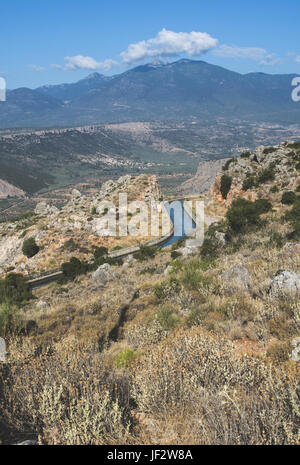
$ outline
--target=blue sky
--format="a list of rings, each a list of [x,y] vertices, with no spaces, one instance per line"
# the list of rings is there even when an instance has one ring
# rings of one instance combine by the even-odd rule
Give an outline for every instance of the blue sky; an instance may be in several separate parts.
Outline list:
[[[141,63],[160,59],[171,61],[184,57],[203,60],[243,73],[258,71],[270,73],[300,73],[300,43],[299,36],[300,0],[216,0],[212,1],[190,0],[87,0],[83,1],[75,0],[10,0],[2,3],[0,13],[0,75],[6,78],[8,88],[27,87],[76,81],[95,71],[106,74],[116,74]]]

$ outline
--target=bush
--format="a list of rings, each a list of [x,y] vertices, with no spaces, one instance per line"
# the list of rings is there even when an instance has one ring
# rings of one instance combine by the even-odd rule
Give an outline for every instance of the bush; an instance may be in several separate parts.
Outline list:
[[[157,318],[159,322],[164,329],[170,330],[174,328],[178,322],[178,318],[174,313],[173,309],[169,307],[164,307],[158,311],[157,314]]]
[[[237,159],[233,158],[229,160],[225,163],[225,164],[222,169],[224,170],[222,171],[226,171],[228,170],[231,163],[236,162],[236,160]]]
[[[299,183],[296,188],[296,192],[300,192],[300,183]]]
[[[129,367],[134,361],[140,353],[139,351],[135,351],[131,349],[127,349],[123,352],[122,352],[116,357],[115,362],[116,367],[120,368],[121,367]]]
[[[174,260],[182,255],[181,253],[175,250],[172,250],[171,253],[171,258]]]
[[[62,264],[61,269],[63,273],[63,281],[69,280],[73,280],[78,276],[87,272],[89,268],[87,264],[81,261],[75,257],[72,257],[69,262],[66,262]]]
[[[174,277],[171,276],[168,280],[154,286],[153,289],[155,295],[158,299],[162,300],[173,294],[178,293],[180,290],[180,284],[178,280]]]
[[[102,246],[100,247],[96,247],[93,254],[94,255],[94,259],[97,260],[100,258],[101,258],[108,254],[108,249],[106,247]]]
[[[275,193],[279,192],[279,189],[275,184],[270,190],[271,193]]]
[[[225,174],[221,176],[221,183],[220,188],[223,199],[227,199],[227,196],[230,190],[232,182],[232,178],[229,176]]]
[[[269,181],[273,181],[275,178],[275,174],[274,169],[270,168],[266,168],[266,169],[261,170],[258,175],[257,182],[258,184],[262,184],[267,182]]]
[[[286,205],[290,205],[294,204],[294,203],[297,198],[296,194],[292,191],[286,191],[288,192],[284,192],[281,199],[281,203]]]
[[[217,257],[219,247],[217,242],[215,239],[211,238],[205,238],[201,247],[200,253],[201,257],[205,259],[210,258],[208,259],[213,259]]]
[[[243,190],[246,191],[249,189],[251,189],[256,186],[256,184],[257,180],[256,180],[255,176],[251,175],[252,176],[247,176],[244,181],[242,187]]]
[[[274,152],[278,149],[274,147],[267,147],[269,148],[265,148],[263,151],[263,154],[269,154]]]
[[[79,247],[79,245],[71,238],[64,243],[63,248],[64,250],[73,251],[77,250]]]
[[[19,317],[17,309],[13,306],[6,302],[7,303],[2,303],[0,306],[0,337],[5,337],[10,333],[18,332],[21,328],[20,320]]]
[[[140,247],[140,251],[136,254],[136,258],[140,261],[144,261],[149,259],[153,259],[158,251],[158,247],[154,246],[150,246],[142,245]]]
[[[249,158],[251,156],[251,152],[249,151],[245,151],[241,153],[240,157],[243,158]]]
[[[266,213],[272,210],[272,205],[268,200],[264,199],[259,199],[254,202],[254,206],[255,206],[259,215],[265,213]]]
[[[36,243],[34,238],[28,238],[23,242],[22,251],[25,256],[29,258],[30,258],[36,255],[39,251],[40,250],[37,244]]]
[[[32,298],[32,293],[29,286],[27,279],[23,275],[14,273],[9,273],[4,279],[0,280],[0,303],[8,302],[13,305],[18,305],[24,303]]]
[[[271,209],[271,204],[266,199],[262,199],[252,202],[242,198],[233,201],[231,207],[227,210],[226,216],[229,226],[230,230],[235,234],[240,233],[244,233],[260,225],[261,224],[260,217],[261,213],[265,213]]]

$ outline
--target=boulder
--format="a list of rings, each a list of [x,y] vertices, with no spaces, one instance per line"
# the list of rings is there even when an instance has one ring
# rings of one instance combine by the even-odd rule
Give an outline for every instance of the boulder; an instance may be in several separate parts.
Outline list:
[[[81,192],[78,190],[77,189],[73,189],[71,193],[72,197],[77,198],[81,197]]]
[[[199,254],[199,248],[197,247],[185,247],[179,250],[181,251],[182,256],[191,256]]]
[[[300,362],[300,337],[297,337],[292,340],[291,344],[293,348],[293,350],[291,356],[292,360],[298,362]]]
[[[92,276],[95,283],[99,285],[105,285],[107,282],[112,280],[116,278],[115,274],[112,269],[111,265],[108,264],[108,263],[104,263],[106,264],[101,265],[93,274]]]
[[[226,237],[225,239],[226,234],[218,231],[215,232],[215,237],[217,241],[220,246],[225,246],[226,244]]]
[[[300,275],[294,272],[286,271],[282,271],[276,276],[272,279],[269,292],[272,297],[282,298],[283,297],[295,297],[300,294]]]
[[[222,279],[228,282],[232,282],[235,286],[242,287],[248,287],[251,281],[251,277],[249,271],[247,267],[241,263],[240,263],[236,265],[235,265],[226,271],[221,275]]]

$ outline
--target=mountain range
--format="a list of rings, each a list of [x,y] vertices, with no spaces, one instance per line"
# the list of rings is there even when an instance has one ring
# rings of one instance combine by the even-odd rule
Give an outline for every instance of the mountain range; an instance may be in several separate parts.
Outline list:
[[[298,123],[300,119],[300,103],[293,102],[291,95],[293,88],[291,84],[296,74],[276,75],[257,73],[241,74],[201,61],[182,59],[173,63],[151,63],[133,68],[120,74],[109,77],[94,73],[75,83],[43,86],[36,89],[21,88],[7,91],[7,102],[0,102],[0,128],[19,127],[46,127],[115,122],[167,120],[214,120],[221,117],[285,123]]]

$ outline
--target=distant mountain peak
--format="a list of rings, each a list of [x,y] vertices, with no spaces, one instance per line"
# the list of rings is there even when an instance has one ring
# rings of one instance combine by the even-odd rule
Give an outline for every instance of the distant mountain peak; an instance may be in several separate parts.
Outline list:
[[[87,76],[79,81],[77,82],[80,82],[88,80],[92,80],[102,78],[104,77],[104,75],[97,72],[93,72],[95,73],[92,73]]]

